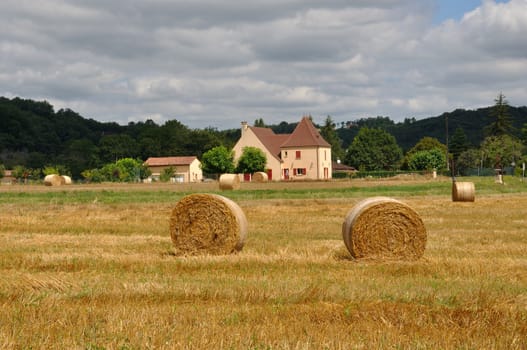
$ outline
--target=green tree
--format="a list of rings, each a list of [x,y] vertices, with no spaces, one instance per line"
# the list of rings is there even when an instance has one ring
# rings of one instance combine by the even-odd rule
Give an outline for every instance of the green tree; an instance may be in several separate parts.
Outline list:
[[[186,151],[186,155],[193,155],[199,158],[201,158],[205,149],[211,149],[214,147],[221,145],[221,143],[217,135],[217,132],[211,127],[201,130],[198,129],[190,131],[190,136],[189,141],[185,147]]]
[[[238,161],[236,169],[237,173],[248,173],[252,174],[261,171],[265,171],[265,168],[267,161],[266,155],[264,154],[262,150],[256,147],[249,147],[243,147],[242,153]]]
[[[0,164],[0,179],[2,179],[5,175],[5,166],[2,164]]]
[[[115,162],[113,163],[108,163],[104,165],[101,169],[99,169],[97,174],[99,178],[99,181],[119,182],[121,178],[121,171],[118,167]]]
[[[143,159],[146,159],[150,157],[157,157],[161,155],[162,154],[160,141],[156,138],[148,137],[141,137],[138,142],[140,150],[140,154]]]
[[[110,180],[106,178],[102,171],[99,169],[89,169],[81,172],[82,177],[88,182],[100,183],[101,182],[106,181],[110,181]]]
[[[522,129],[521,128],[522,139],[524,144],[527,145],[527,123],[524,123]]]
[[[467,172],[469,169],[473,169],[477,168],[481,166],[482,158],[482,152],[477,149],[472,148],[466,150],[461,153],[457,159],[455,171],[463,175],[468,175]]]
[[[466,150],[469,149],[470,145],[468,141],[467,137],[464,131],[461,127],[457,127],[449,142],[449,151],[452,155],[454,163],[457,163],[457,160],[460,154]]]
[[[48,165],[43,168],[42,172],[45,176],[54,174],[59,175],[61,175],[59,168],[56,166],[55,166]]]
[[[256,127],[266,127],[266,126],[264,122],[263,118],[259,118],[255,120],[254,125]]]
[[[118,134],[116,135],[109,135],[102,137],[99,144],[100,158],[103,162],[114,162],[120,159],[129,157],[133,158],[139,156],[139,147],[136,141],[130,136],[126,134]]]
[[[117,169],[119,173],[118,177],[120,181],[127,182],[138,182],[141,178],[142,172],[143,164],[140,160],[131,158],[124,158],[119,160],[115,164]]]
[[[81,172],[81,176],[88,182],[95,182],[97,181],[94,181],[95,173],[98,170],[96,169],[86,169]]]
[[[180,122],[176,120],[171,120],[166,122],[160,129],[158,135],[161,144],[162,156],[179,156],[188,155],[187,146],[192,138],[190,130],[184,125]]]
[[[170,167],[164,168],[161,173],[160,176],[160,181],[163,182],[168,182],[173,177],[175,172],[175,168],[171,166]]]
[[[402,156],[402,150],[397,144],[395,138],[387,132],[381,129],[371,129],[364,126],[359,132],[348,149],[345,159],[345,163],[358,169],[363,169],[368,171],[385,170],[393,170],[399,167]]]
[[[29,152],[27,155],[26,161],[24,165],[29,168],[40,168],[44,166],[46,164],[53,160],[53,156],[47,155],[40,152]]]
[[[31,169],[31,167],[28,172],[29,175],[28,176],[35,180],[41,179],[42,177],[42,169],[38,168],[35,168]]]
[[[518,139],[508,135],[502,135],[498,136],[489,136],[483,141],[480,147],[484,164],[486,167],[501,168],[511,165],[514,162],[518,161],[521,157],[524,146]]]
[[[409,159],[408,163],[409,169],[414,170],[431,170],[435,169],[439,170],[445,167],[446,163],[446,156],[444,151],[438,148],[435,148],[430,150],[423,150],[413,153]]]
[[[495,104],[490,111],[489,115],[493,121],[486,127],[485,131],[488,136],[499,136],[507,134],[511,131],[512,127],[511,118],[508,109],[508,101],[506,100],[504,95],[500,92],[495,100]]]
[[[152,174],[152,173],[149,167],[143,163],[141,163],[141,165],[139,167],[139,176],[141,180],[143,180],[151,176]],[[138,162],[142,162],[138,159],[137,160]]]
[[[432,137],[427,136],[420,139],[406,154],[403,163],[403,168],[409,168],[409,159],[416,153],[422,151],[429,151],[434,149],[438,149],[442,151],[446,156],[446,146],[437,139]],[[446,164],[446,158],[445,160],[445,166]]]
[[[98,155],[99,151],[98,147],[89,139],[84,138],[75,140],[68,143],[61,155],[57,157],[57,162],[68,165],[68,167],[71,171],[71,176],[75,178],[79,178],[81,173],[83,170],[97,167],[101,165],[101,163]]]
[[[71,174],[67,166],[62,164],[58,164],[54,165],[45,165],[43,169],[40,171],[44,176],[54,174],[71,176]]]
[[[344,152],[342,148],[342,141],[339,137],[336,131],[336,125],[329,114],[325,120],[325,124],[321,127],[320,132],[321,135],[331,146],[332,161],[337,161],[337,159],[343,160],[344,156]]]
[[[224,173],[230,173],[234,172],[234,153],[223,146],[216,146],[203,154],[201,162],[201,166],[204,173],[209,174],[214,174],[216,175]]]
[[[13,167],[12,171],[12,175],[15,179],[20,180],[24,179],[25,180],[27,179],[31,171],[31,169],[29,169],[24,166],[20,165],[17,165]]]

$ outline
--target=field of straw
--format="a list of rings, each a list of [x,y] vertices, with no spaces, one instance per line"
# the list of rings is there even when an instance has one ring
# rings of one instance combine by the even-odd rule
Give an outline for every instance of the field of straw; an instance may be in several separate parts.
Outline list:
[[[449,179],[401,178],[389,180],[361,180],[283,184],[279,183],[243,184],[237,191],[219,191],[217,183],[192,184],[78,185],[56,187],[0,185],[0,348],[7,349],[527,349],[527,184],[516,178],[506,179],[505,185],[494,184],[493,179],[470,178],[476,185],[475,202],[452,202]],[[379,195],[391,197],[407,204],[419,214],[427,230],[426,251],[418,261],[354,260],[345,246],[341,234],[343,220],[353,205],[366,198]],[[169,231],[170,214],[178,200],[191,193],[216,193],[230,198],[242,208],[248,220],[248,231],[243,250],[235,254],[215,256],[180,256],[175,253]]]

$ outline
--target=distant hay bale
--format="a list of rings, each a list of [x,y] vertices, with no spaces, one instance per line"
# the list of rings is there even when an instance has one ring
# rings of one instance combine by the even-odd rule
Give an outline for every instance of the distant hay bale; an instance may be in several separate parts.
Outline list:
[[[64,178],[56,174],[53,174],[45,176],[44,180],[44,184],[47,186],[60,186],[65,184],[65,182]]]
[[[418,260],[424,253],[427,237],[426,229],[419,215],[407,205],[397,200],[386,197],[373,197],[361,201],[348,212],[342,227],[343,239],[348,250],[354,258],[394,259],[403,260]]]
[[[238,175],[236,174],[222,174],[219,179],[219,186],[221,190],[235,190],[240,188],[240,179]]]
[[[64,180],[64,184],[66,185],[70,185],[72,184],[72,180],[71,177],[64,175],[62,175],[62,177]]]
[[[209,194],[191,194],[181,199],[173,209],[170,220],[170,233],[172,241],[178,255],[197,255],[201,254],[220,255],[228,254],[240,251],[243,247],[247,233],[247,220],[243,211],[236,203],[229,199],[219,195]]]
[[[267,173],[263,172],[257,172],[253,174],[252,179],[255,182],[260,182],[258,183],[266,182],[268,181],[268,177]]]
[[[457,202],[475,202],[475,187],[474,183],[470,182],[458,182],[454,181],[452,185],[452,201]]]

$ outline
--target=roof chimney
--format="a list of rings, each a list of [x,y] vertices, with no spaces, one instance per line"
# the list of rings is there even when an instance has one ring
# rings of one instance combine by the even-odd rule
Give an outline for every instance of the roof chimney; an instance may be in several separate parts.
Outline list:
[[[246,121],[242,121],[241,124],[241,135],[243,135],[248,128],[248,123]]]

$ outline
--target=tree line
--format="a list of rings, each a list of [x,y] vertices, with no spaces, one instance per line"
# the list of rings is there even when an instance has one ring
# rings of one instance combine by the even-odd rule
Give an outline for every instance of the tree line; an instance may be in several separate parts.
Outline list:
[[[55,110],[47,101],[36,101],[25,99],[0,97],[0,177],[5,169],[16,169],[18,173],[36,178],[54,170],[77,179],[84,178],[122,180],[127,167],[121,165],[114,169],[121,159],[130,159],[140,164],[149,157],[194,155],[201,159],[206,152],[221,146],[229,151],[240,137],[240,129],[218,130],[214,128],[191,129],[176,120],[169,120],[160,126],[151,120],[123,125],[112,122],[101,122],[85,118],[70,109]],[[495,166],[521,162],[527,134],[527,107],[511,107],[500,92],[493,106],[472,111],[458,110],[436,117],[419,120],[408,118],[397,124],[388,117],[362,118],[351,121],[335,123],[329,115],[322,125],[315,124],[320,130],[323,137],[331,144],[334,159],[362,170],[411,169],[429,168],[432,163],[438,168],[444,163],[447,168],[451,163],[459,171],[477,165]],[[269,127],[276,133],[292,133],[297,123],[282,122],[275,125],[266,125],[262,117],[254,121],[254,126]],[[145,173],[140,169],[134,171],[134,175]]]
[[[406,128],[397,130],[400,126],[383,117],[374,118],[369,120],[360,120],[353,125],[367,124],[358,128],[357,133],[348,147],[342,147],[342,141],[338,136],[338,131],[330,116],[327,117],[325,125],[321,129],[323,135],[333,146],[335,156],[344,159],[344,163],[366,171],[407,169],[414,170],[449,169],[452,175],[467,175],[472,168],[487,168],[496,169],[513,168],[527,162],[526,150],[527,142],[527,108],[510,108],[504,95],[500,92],[491,107],[466,114],[468,118],[462,118],[459,110],[438,117],[420,121],[406,120],[402,123]],[[401,130],[411,130],[420,125],[418,130],[422,130],[421,137],[409,150],[405,151],[400,147],[400,139],[395,139]],[[423,131],[425,125],[434,125],[430,122],[443,118],[444,127],[435,127],[436,133]],[[430,135],[437,135],[437,130],[443,130],[445,143]],[[477,123],[471,127],[463,128],[475,115]],[[406,139],[414,138],[420,134],[408,133]],[[467,137],[467,130],[472,137]],[[472,136],[478,134],[478,139]]]
[[[18,98],[8,99],[0,96],[0,163],[4,168],[11,169],[20,166],[35,172],[48,166],[58,168],[74,178],[82,178],[82,174],[85,170],[101,168],[108,163],[114,163],[120,159],[127,158],[145,160],[149,157],[195,155],[199,158],[208,149],[221,145],[232,147],[240,134],[240,130],[191,129],[176,120],[170,120],[160,126],[151,120],[121,126],[114,122],[106,123],[84,118],[70,109],[61,109],[55,112],[52,105],[45,101],[36,101]]]

